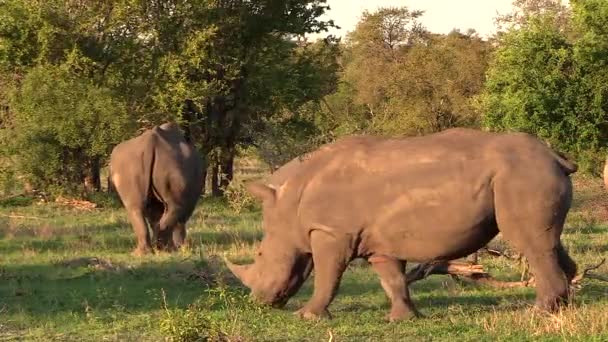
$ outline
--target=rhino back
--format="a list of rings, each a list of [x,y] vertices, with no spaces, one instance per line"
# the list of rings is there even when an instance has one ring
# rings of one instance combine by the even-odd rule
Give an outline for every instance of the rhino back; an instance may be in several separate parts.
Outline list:
[[[164,125],[146,131],[140,135],[119,144],[113,149],[110,160],[111,178],[113,183],[125,205],[132,207],[140,207],[146,202],[149,194],[154,193],[162,202],[173,202],[177,204],[186,206],[189,210],[193,208],[202,190],[202,172],[203,164],[200,155],[184,138],[175,125]]]
[[[536,139],[520,134],[491,134],[462,128],[422,137],[391,139],[361,137],[340,142],[306,162],[301,164],[296,177],[288,177],[284,183],[283,200],[291,204],[280,209],[297,213],[301,228],[307,230],[315,227],[345,234],[356,235],[368,240],[366,248],[374,248],[373,244],[408,252],[404,259],[429,259],[441,254],[464,253],[470,240],[476,245],[490,239],[497,233],[494,215],[493,183],[498,174],[504,177],[528,169],[546,174],[549,182],[551,177],[564,177],[550,150]],[[427,243],[431,238],[437,243]],[[400,241],[397,247],[392,241]],[[539,184],[530,184],[531,189]],[[292,203],[298,203],[294,209]]]

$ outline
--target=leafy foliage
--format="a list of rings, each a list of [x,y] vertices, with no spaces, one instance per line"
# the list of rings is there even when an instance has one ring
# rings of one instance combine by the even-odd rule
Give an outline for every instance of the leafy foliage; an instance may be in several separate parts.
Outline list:
[[[350,126],[360,127],[365,131],[379,134],[400,135],[416,135],[434,132],[456,126],[476,126],[478,116],[471,99],[482,89],[489,48],[486,43],[472,31],[465,34],[455,31],[447,35],[431,35],[417,21],[423,12],[389,8],[365,14],[354,32],[350,33],[346,52],[343,82],[349,84],[341,89],[350,89],[352,101],[349,106],[353,104],[361,106],[355,113],[363,113],[354,117],[361,122]]]
[[[108,155],[108,147],[117,144],[124,135],[125,127],[128,127],[128,118],[124,104],[117,100],[109,90],[96,86],[89,80],[75,77],[62,67],[42,66],[31,70],[24,79],[22,85],[15,92],[11,105],[14,114],[12,131],[9,137],[13,152],[18,155],[19,170],[25,174],[30,181],[40,186],[56,185],[66,189],[79,184],[84,176],[80,164],[92,158],[102,158]]]
[[[573,22],[577,25],[569,30],[577,34],[569,37],[559,26],[555,25],[557,12],[550,12],[529,17],[520,28],[510,30],[501,37],[500,46],[489,70],[485,93],[480,99],[484,114],[484,126],[494,130],[522,131],[534,134],[546,140],[553,146],[576,156],[583,169],[597,173],[608,143],[607,123],[608,119],[608,101],[606,83],[608,79],[605,66],[608,60],[605,40],[608,36],[600,22],[608,22],[608,7],[602,2],[590,1],[573,1]]]

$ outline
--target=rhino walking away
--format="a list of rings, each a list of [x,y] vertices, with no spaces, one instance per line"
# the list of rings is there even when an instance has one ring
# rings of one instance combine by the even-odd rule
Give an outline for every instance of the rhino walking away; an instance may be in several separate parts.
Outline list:
[[[568,297],[569,283],[576,273],[576,265],[560,242],[564,221],[571,205],[572,185],[568,175],[575,172],[577,167],[532,136],[520,133],[490,133],[467,129],[452,129],[422,137],[402,138],[384,138],[369,136],[350,137],[322,147],[306,156],[292,160],[274,173],[267,184],[256,182],[248,184],[248,191],[263,201],[263,238],[252,265],[237,265],[226,260],[228,267],[252,292],[253,298],[280,308],[296,293],[315,266],[313,297],[296,313],[305,318],[315,318],[328,314],[327,309],[336,294],[342,275],[350,261],[356,258],[365,258],[370,262],[392,304],[388,318],[392,321],[419,315],[411,300],[404,272],[406,262],[446,261],[466,256],[484,246],[500,232],[519,251],[527,257],[536,280],[537,307],[553,311]]]
[[[121,143],[113,149],[110,160],[111,180],[127,212],[137,238],[137,246],[133,254],[140,255],[152,252],[152,240],[158,249],[170,251],[177,249],[184,243],[186,235],[186,222],[190,217],[202,192],[203,182],[203,162],[199,153],[183,136],[176,124],[166,123],[148,130],[136,137]],[[152,231],[151,239],[146,221],[147,220]]]

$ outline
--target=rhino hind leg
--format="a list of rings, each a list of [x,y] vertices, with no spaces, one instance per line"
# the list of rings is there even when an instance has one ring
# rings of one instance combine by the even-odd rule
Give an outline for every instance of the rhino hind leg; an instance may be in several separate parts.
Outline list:
[[[314,268],[314,288],[312,298],[300,309],[296,313],[299,317],[307,319],[318,319],[322,317],[331,317],[327,309],[336,294],[342,275],[348,264],[353,253],[350,241],[346,236],[337,237],[320,230],[316,230],[311,233],[311,243]]]
[[[152,251],[150,237],[144,216],[143,210],[138,209],[129,209],[128,212],[128,216],[133,228],[135,234],[137,239],[137,246],[133,253],[135,255],[139,255],[139,256],[151,253]]]
[[[173,232],[174,230],[172,226],[163,230],[158,230],[158,237],[156,243],[156,248],[161,251],[172,252],[176,250],[176,247],[173,240]]]
[[[508,186],[496,188],[496,216],[499,229],[507,241],[527,258],[536,283],[536,304],[537,308],[551,312],[556,310],[569,299],[569,278],[573,277],[576,271],[576,266],[563,247],[560,240],[564,222],[570,205],[571,197],[571,185],[567,182],[562,182],[558,179],[547,179],[536,183],[537,187],[530,191],[522,186]],[[521,198],[527,199],[522,202]]]
[[[405,273],[405,267],[406,263],[396,259],[382,256],[368,258],[374,270],[380,278],[382,286],[391,302],[391,308],[390,312],[387,316],[387,320],[391,322],[405,320],[421,316],[411,300]]]

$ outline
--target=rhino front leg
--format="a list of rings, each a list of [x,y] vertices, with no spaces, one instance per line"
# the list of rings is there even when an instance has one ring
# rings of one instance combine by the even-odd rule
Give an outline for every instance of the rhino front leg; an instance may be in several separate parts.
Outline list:
[[[151,241],[159,250],[159,222],[164,212],[164,204],[156,199],[149,199],[149,202],[146,208],[146,217],[148,221],[150,229],[152,234]]]
[[[157,202],[155,205],[149,208],[149,212],[151,220],[151,224],[154,235],[154,239],[153,240],[158,250],[173,252],[181,245],[182,240],[180,240],[181,235],[185,237],[185,228],[180,227],[181,223],[178,220],[181,212],[180,208],[174,205]],[[175,243],[180,241],[179,245]],[[184,232],[181,232],[182,228]]]
[[[175,226],[173,230],[173,236],[172,238],[174,246],[178,249],[184,245],[186,240],[186,228],[185,223],[178,222]]]
[[[373,256],[368,259],[374,270],[380,277],[382,287],[391,301],[391,310],[387,317],[390,322],[408,319],[420,316],[413,304],[411,300],[405,274],[405,263],[396,259],[383,256]]]
[[[160,219],[158,227],[159,231],[159,249],[163,249],[169,251],[174,251],[181,246],[183,242],[182,237],[185,239],[185,225],[181,225],[180,218],[182,215],[182,208],[173,204],[168,204],[164,213]]]
[[[343,272],[344,272],[352,254],[352,250],[350,240],[346,237],[337,237],[326,232],[317,230],[311,233],[311,240],[312,254],[314,266],[314,288],[312,297],[301,309],[296,312],[297,316],[307,319],[317,319],[324,316],[330,316],[327,309],[336,294]]]

